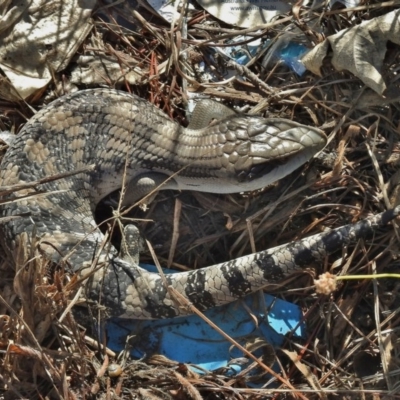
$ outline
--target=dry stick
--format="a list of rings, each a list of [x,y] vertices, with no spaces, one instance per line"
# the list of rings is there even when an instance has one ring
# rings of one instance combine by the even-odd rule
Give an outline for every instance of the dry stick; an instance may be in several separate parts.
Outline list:
[[[167,263],[167,267],[170,268],[172,264],[177,245],[177,244],[179,237],[179,224],[182,206],[182,202],[177,198],[176,197],[174,213],[174,217],[173,230],[171,243],[170,250]]]
[[[393,395],[395,393],[391,393],[387,390],[373,389],[365,389],[359,388],[341,389],[333,388],[335,389],[324,388],[323,391],[324,394],[333,394],[337,396],[339,394],[355,394],[359,397],[356,398],[366,398],[364,397],[360,397],[360,394],[369,394],[374,395],[378,394],[387,395]],[[235,392],[240,393],[250,394],[254,396],[257,394],[264,395],[267,391],[264,389],[250,389],[234,388]],[[319,395],[320,391],[304,388],[301,392]],[[287,396],[287,389],[274,389],[274,393],[282,393]],[[392,399],[398,399],[398,397],[392,397]],[[383,398],[389,399],[389,397],[378,397]],[[311,397],[318,399],[321,397]],[[266,397],[259,397],[264,399]],[[372,396],[368,398],[373,398]]]
[[[362,94],[365,89],[365,85],[363,89],[364,90],[361,90],[357,98],[353,101],[351,106],[348,110],[340,119],[328,137],[327,145],[331,143],[331,141],[335,138],[336,134],[343,125],[345,122],[353,112],[355,110],[355,106],[357,103]]]
[[[179,306],[184,305],[189,309],[192,314],[196,314],[214,329],[222,335],[226,339],[259,365],[262,368],[272,375],[283,384],[292,390],[296,392],[303,400],[307,400],[306,398],[296,391],[296,390],[290,383],[286,381],[256,357],[248,351],[237,342],[228,335],[216,325],[195,307],[180,293],[174,288],[167,283],[164,273],[161,266],[158,261],[158,260],[150,243],[146,239],[146,242],[149,247],[149,249],[162,280],[164,284],[171,296],[171,299],[176,302]]]
[[[105,352],[109,357],[116,358],[117,354],[113,351],[98,341],[90,337],[85,335],[82,339],[86,344],[93,347],[97,349],[98,348],[105,351]],[[74,333],[64,325],[63,324],[63,329],[65,329],[67,334],[68,335],[62,335],[60,336],[66,343],[71,344],[73,343],[71,337]],[[72,354],[68,353],[67,355],[69,356]],[[57,356],[57,352],[54,356],[55,357]]]
[[[104,238],[99,248],[98,254],[94,258],[90,266],[90,271],[86,273],[79,273],[76,281],[72,281],[73,286],[78,287],[77,291],[73,298],[60,317],[59,316],[58,322],[61,323],[66,316],[71,310],[73,306],[77,303],[79,299],[84,287],[80,284],[86,281],[98,271],[104,267],[104,262],[99,262],[101,256],[104,249],[108,244],[109,240],[109,236],[104,234]],[[65,262],[69,255],[69,254],[68,254],[63,258]],[[67,284],[67,287],[71,285],[71,282]]]
[[[374,152],[368,142],[365,142],[365,146],[367,147],[368,154],[370,157],[376,173],[378,179],[379,185],[379,187],[381,190],[384,201],[387,208],[391,208],[391,206],[388,194],[386,188],[383,175],[378,161],[376,157]],[[375,147],[375,139],[373,142],[373,146]],[[376,135],[377,131],[375,134]]]
[[[10,314],[14,315],[21,325],[23,325],[30,338],[36,347],[34,350],[38,352],[37,360],[41,362],[44,368],[46,375],[53,386],[53,389],[60,395],[59,391],[56,384],[54,382],[54,377],[60,382],[60,376],[57,370],[52,363],[50,358],[44,351],[42,347],[37,340],[36,337],[24,320],[6,301],[0,294],[0,302],[9,310]],[[9,347],[7,351],[10,351],[10,345]],[[17,344],[13,346],[21,346]]]
[[[293,16],[288,16],[268,23],[255,26],[248,28],[238,30],[242,36],[243,35],[259,31],[259,30],[263,30],[270,29],[276,26],[293,20]],[[218,41],[220,41],[224,39],[229,39],[237,36],[237,32],[233,32],[231,33],[230,33],[218,36]],[[215,38],[211,38],[203,41],[202,42],[197,44],[198,45],[203,45],[207,44],[214,45]]]
[[[336,365],[332,365],[332,367],[325,375],[320,378],[320,383],[322,383],[327,380],[329,376],[333,374],[340,366],[355,353],[364,345],[365,345],[366,341],[371,339],[371,338],[377,334],[376,328],[367,335],[365,339],[360,340],[354,347],[355,348],[350,349],[342,359],[337,361]],[[381,326],[385,326],[395,315],[400,313],[400,307],[399,307],[381,322]]]
[[[176,306],[180,306],[177,300],[174,296],[174,292],[171,290],[169,285],[166,279],[165,274],[160,263],[159,262],[156,254],[150,242],[146,239],[145,240],[147,245],[154,262],[164,286],[168,291],[171,297],[172,301],[174,301]]]
[[[393,389],[392,381],[389,379],[389,375],[390,371],[389,368],[390,358],[389,358],[383,342],[381,326],[380,318],[380,314],[381,310],[379,306],[380,301],[379,298],[379,292],[377,286],[377,281],[375,280],[373,281],[374,305],[374,312],[376,328],[378,345],[383,372],[384,378],[389,391],[392,391]],[[372,263],[372,273],[376,275],[376,263],[374,260]]]
[[[286,381],[274,371],[266,365],[256,357],[228,335],[221,329],[209,319],[195,307],[180,293],[176,289],[169,285],[168,289],[181,303],[183,305],[190,310],[191,313],[195,314],[201,318],[209,325],[219,333],[227,340],[235,346],[250,358],[254,361],[262,368],[278,380],[289,388],[294,391],[304,400],[307,399],[299,393],[297,391],[290,383]]]
[[[324,11],[324,16],[326,16],[338,14],[344,14],[350,12],[369,10],[378,8],[389,7],[395,6],[400,4],[400,0],[393,0],[395,1],[379,2],[375,4],[369,4],[360,6],[345,8],[338,10],[333,10],[325,12]]]
[[[248,78],[255,86],[264,89],[267,94],[272,94],[275,98],[279,99],[280,95],[279,97],[277,90],[273,88],[267,84],[254,74],[250,69],[245,66],[239,64],[232,60],[231,60],[227,62],[227,67],[230,67],[235,69],[239,74],[244,76]]]
[[[0,201],[0,204],[3,205],[22,201],[26,199],[30,199],[44,197],[56,194],[63,193],[67,192],[67,190],[56,190],[54,191],[43,192],[39,191],[38,192],[25,195],[6,201]],[[10,216],[4,216],[0,217],[1,223],[4,223],[10,221],[14,219],[17,219],[23,216],[29,216],[31,212],[22,212],[18,214]],[[14,191],[10,192],[14,194]],[[0,194],[1,197],[3,195],[1,194]],[[19,189],[17,190],[21,190],[23,189]]]
[[[9,186],[4,186],[0,187],[0,195],[3,196],[13,193],[17,191],[29,188],[35,187],[39,185],[54,181],[55,180],[61,179],[75,175],[85,172],[89,172],[94,171],[96,167],[95,164],[91,164],[91,165],[71,171],[45,177],[32,182],[23,183]]]

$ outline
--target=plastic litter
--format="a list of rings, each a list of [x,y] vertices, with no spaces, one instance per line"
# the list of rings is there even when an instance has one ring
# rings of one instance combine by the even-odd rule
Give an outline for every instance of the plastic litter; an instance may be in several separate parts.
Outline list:
[[[127,336],[131,335],[131,355],[136,358],[157,354],[161,354],[175,361],[193,364],[210,371],[225,367],[234,372],[238,372],[246,366],[240,364],[232,365],[231,359],[243,357],[242,352],[235,348],[216,331],[197,315],[163,320],[147,321],[116,319],[110,319],[107,323],[106,329],[107,335],[107,346],[116,352],[124,349]],[[302,316],[300,307],[269,295],[257,296],[247,296],[244,301],[254,314],[258,321],[258,327],[243,305],[242,301],[237,301],[228,305],[214,308],[203,313],[226,333],[243,345],[252,337],[258,337],[263,338],[276,348],[283,344],[285,335],[291,332],[297,337],[304,337],[304,325],[300,323]],[[143,267],[151,271],[156,272],[155,266],[144,265]],[[170,273],[171,269],[164,272]]]
[[[231,41],[232,47],[214,48],[215,51],[235,61],[241,65],[246,65],[259,51],[271,46],[263,62],[263,67],[270,62],[282,61],[293,71],[300,76],[307,70],[301,61],[301,57],[310,49],[308,47],[300,43],[293,41],[280,41],[282,42],[272,44],[270,40],[264,41],[257,39],[248,43],[245,45],[236,45],[235,42],[242,42],[251,38],[246,36],[240,36]]]

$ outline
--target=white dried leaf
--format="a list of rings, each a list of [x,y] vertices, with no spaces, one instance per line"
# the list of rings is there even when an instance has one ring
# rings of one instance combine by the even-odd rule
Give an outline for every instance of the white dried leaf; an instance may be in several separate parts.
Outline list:
[[[20,96],[24,98],[47,85],[53,77],[54,72],[64,69],[76,51],[91,29],[90,17],[97,0],[56,0],[49,2],[45,0],[33,0],[28,7],[22,6],[21,1],[15,0],[9,4],[8,10],[3,10],[3,18],[6,22],[0,31],[0,67]],[[1,95],[5,97],[4,91],[0,91]]]
[[[321,74],[320,70],[323,60],[331,47],[333,53],[332,60],[332,64],[338,71],[347,70],[351,72],[360,79],[368,86],[381,95],[386,89],[386,85],[380,72],[385,55],[387,42],[390,41],[396,44],[400,44],[400,10],[396,10],[379,17],[375,18],[369,21],[365,21],[354,27],[342,30],[336,34],[328,37],[311,51],[304,56],[302,60],[307,69],[320,76]]]

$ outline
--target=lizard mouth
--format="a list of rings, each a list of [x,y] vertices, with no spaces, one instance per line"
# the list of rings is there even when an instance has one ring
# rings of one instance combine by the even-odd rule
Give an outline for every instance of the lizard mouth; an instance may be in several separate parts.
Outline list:
[[[299,126],[295,128],[298,137],[299,130],[303,135],[300,140],[293,140],[294,135],[292,129],[282,132],[278,135],[280,141],[276,148],[270,150],[270,156],[266,157],[259,156],[252,159],[252,165],[237,172],[236,176],[241,185],[248,186],[245,190],[254,190],[261,185],[266,186],[284,177],[292,172],[309,160],[325,147],[327,139],[324,133],[318,129],[305,126]]]

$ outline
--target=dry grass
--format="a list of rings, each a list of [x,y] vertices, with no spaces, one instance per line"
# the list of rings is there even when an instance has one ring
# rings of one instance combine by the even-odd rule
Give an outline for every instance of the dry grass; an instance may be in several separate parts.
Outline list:
[[[302,123],[321,127],[329,136],[329,145],[322,158],[316,159],[283,181],[258,193],[221,196],[198,193],[161,192],[147,211],[134,210],[133,217],[146,220],[138,223],[144,235],[154,246],[160,262],[184,269],[201,267],[290,241],[362,218],[399,202],[398,174],[400,114],[399,103],[382,100],[364,88],[359,80],[345,72],[339,73],[328,65],[324,69],[322,78],[307,74],[300,78],[280,63],[264,69],[261,56],[255,57],[249,70],[241,71],[247,81],[232,80],[229,84],[201,83],[194,69],[196,62],[207,59],[210,44],[244,33],[223,25],[201,10],[188,19],[188,39],[180,39],[181,26],[173,30],[143,8],[135,11],[113,9],[132,19],[139,27],[136,33],[96,19],[93,32],[79,52],[112,57],[120,63],[123,77],[128,60],[144,70],[141,84],[130,89],[160,107],[173,118],[184,123],[185,85],[209,95],[222,98],[230,105],[248,104],[251,112],[290,118]],[[299,304],[304,310],[304,320],[307,325],[307,338],[304,342],[288,338],[283,350],[276,352],[282,369],[281,375],[295,390],[277,385],[274,390],[246,388],[246,375],[234,379],[215,374],[196,375],[185,366],[157,356],[141,361],[125,360],[122,376],[110,377],[106,370],[117,357],[94,338],[88,338],[70,313],[63,313],[73,295],[74,281],[60,268],[50,275],[46,263],[39,254],[26,254],[21,252],[16,276],[7,259],[3,257],[0,310],[1,338],[0,382],[9,391],[2,396],[7,399],[39,398],[92,399],[215,399],[314,398],[357,399],[398,398],[400,366],[398,341],[400,301],[397,282],[389,279],[378,281],[352,281],[343,284],[330,296],[320,296],[300,281],[280,289],[279,296]],[[335,262],[342,254],[331,257],[319,270],[343,274],[398,272],[399,266],[396,260],[398,236],[391,226],[369,240],[348,250],[341,262]],[[371,10],[361,7],[353,12],[337,11],[325,14],[320,10],[311,15],[302,10],[297,21],[303,41],[318,41],[318,35],[310,23],[321,18],[327,32],[333,33],[357,21],[374,17],[390,11],[388,2]],[[388,87],[399,94],[399,47],[389,45],[383,73]],[[260,29],[245,29],[247,34],[277,39],[293,28],[294,20],[286,17]],[[8,117],[4,125],[17,128],[30,113],[24,105],[3,105]],[[52,88],[59,96],[67,86],[60,75]],[[152,260],[146,250],[142,260]],[[129,89],[122,78],[118,85]],[[103,83],[114,86],[105,76]],[[178,57],[183,51],[187,60]]]

